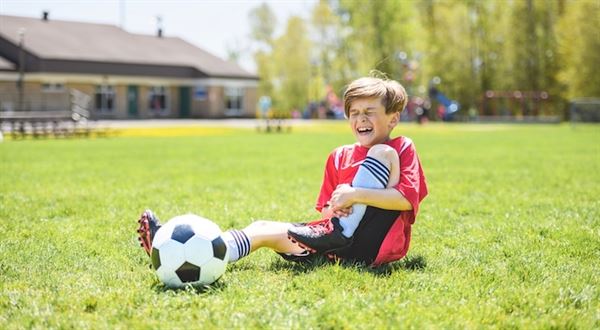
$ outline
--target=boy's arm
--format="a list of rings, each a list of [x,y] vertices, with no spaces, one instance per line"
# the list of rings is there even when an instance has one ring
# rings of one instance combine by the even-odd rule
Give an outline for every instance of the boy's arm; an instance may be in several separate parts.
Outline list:
[[[353,204],[358,203],[389,210],[397,210],[404,211],[413,209],[411,204],[397,189],[393,188],[378,189],[356,188],[346,184],[339,185],[333,193],[329,203],[329,210],[334,211],[344,209],[352,206]]]
[[[400,172],[401,166],[399,156],[395,150],[385,154],[390,162],[390,172],[389,181],[385,189],[373,189],[353,187],[347,184],[338,185],[332,194],[329,204],[331,209],[334,213],[349,208],[356,203],[367,205],[383,209],[405,211],[414,209],[411,204],[399,190],[394,187],[400,182]]]

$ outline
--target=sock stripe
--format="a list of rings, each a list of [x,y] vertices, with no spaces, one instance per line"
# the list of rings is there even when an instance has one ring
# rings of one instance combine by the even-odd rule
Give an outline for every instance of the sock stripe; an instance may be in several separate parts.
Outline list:
[[[362,166],[367,170],[380,182],[383,187],[387,186],[387,181],[388,183],[389,177],[388,176],[382,173],[371,165],[367,163],[364,163],[360,166]]]
[[[239,256],[240,258],[245,256],[249,254],[250,250],[250,243],[248,238],[244,232],[237,230],[231,230],[232,237],[235,239],[238,250]]]
[[[235,242],[236,247],[237,247],[238,256],[239,258],[242,254],[241,244],[240,244],[237,232],[236,230],[231,230],[229,231]]]
[[[370,164],[372,164],[385,173],[386,173],[388,177],[390,173],[390,170],[378,160],[372,157],[368,157],[370,156],[366,157],[364,162],[366,162]]]
[[[370,169],[375,170],[379,173],[386,182],[389,180],[390,170],[382,164],[382,163],[375,159],[370,157],[367,157],[363,163],[363,164],[367,165]]]
[[[243,231],[240,231],[240,237],[241,235],[244,241],[244,245],[245,249],[244,253],[244,257],[250,254],[250,240]]]
[[[245,247],[241,236],[237,230],[233,231],[232,230],[232,235],[234,238],[236,242],[236,244],[238,248],[238,254],[240,258],[246,255],[245,252]]]

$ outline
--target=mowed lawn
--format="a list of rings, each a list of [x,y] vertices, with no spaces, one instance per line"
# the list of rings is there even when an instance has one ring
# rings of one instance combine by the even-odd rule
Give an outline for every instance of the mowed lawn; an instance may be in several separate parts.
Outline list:
[[[330,328],[387,329],[422,328],[600,328],[600,126],[454,125],[400,125],[393,134],[410,136],[416,145],[431,189],[413,229],[412,246],[406,259],[378,269],[323,262],[304,267],[285,262],[272,252],[264,249],[231,266],[218,283],[207,290],[167,290],[157,280],[135,238],[136,220],[142,209],[151,208],[164,220],[190,212],[212,219],[223,228],[242,227],[256,219],[302,221],[319,217],[313,206],[320,186],[325,158],[334,147],[354,141],[344,122],[295,127],[291,133],[267,134],[250,129],[194,129],[169,137],[179,129],[165,130],[128,132],[108,138],[10,141],[0,143],[0,329],[44,328],[149,328],[172,329],[195,328],[268,328],[289,329]]]

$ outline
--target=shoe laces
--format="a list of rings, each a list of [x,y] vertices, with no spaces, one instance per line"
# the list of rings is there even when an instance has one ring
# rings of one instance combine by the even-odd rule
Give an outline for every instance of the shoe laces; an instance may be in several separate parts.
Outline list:
[[[330,221],[326,221],[320,223],[312,224],[308,226],[311,230],[314,233],[318,235],[328,234],[333,231],[333,225]]]

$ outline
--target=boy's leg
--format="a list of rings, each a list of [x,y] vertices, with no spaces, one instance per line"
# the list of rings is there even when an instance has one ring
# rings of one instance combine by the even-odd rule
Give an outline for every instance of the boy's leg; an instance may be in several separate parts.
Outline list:
[[[288,237],[300,245],[320,253],[325,253],[337,249],[348,246],[353,243],[351,238],[364,216],[367,206],[363,204],[353,204],[353,213],[346,217],[336,218],[332,218],[328,226],[314,226],[294,227],[288,230]],[[376,145],[370,148],[365,160],[360,166],[351,184],[355,187],[377,189],[381,189],[393,186],[397,184],[399,180],[399,160],[397,152],[389,146],[385,145]]]
[[[287,230],[295,225],[283,222],[260,220],[252,223],[242,230],[229,230],[223,233],[223,238],[228,245],[230,253],[230,262],[234,262],[244,257],[258,249],[264,247],[269,248],[281,254],[296,255],[304,254],[306,251],[290,241],[287,237]]]
[[[399,162],[397,154],[394,149],[386,145],[376,145],[371,148],[368,153],[366,158],[360,166],[352,182],[352,186],[359,188],[382,189],[388,187],[391,181],[390,179],[394,180],[393,185],[397,184],[398,181],[395,174],[390,169],[399,168]],[[363,204],[353,204],[353,213],[346,217],[339,217],[339,223],[343,229],[342,234],[349,238],[353,236],[354,232],[359,225],[365,213],[367,206]]]
[[[304,256],[306,251],[287,239],[287,230],[294,225],[289,223],[259,220],[252,223],[242,230],[229,230],[223,233],[222,237],[228,245],[229,250],[230,262],[236,261],[261,247],[266,247],[271,249],[278,253],[292,257],[297,256]],[[138,232],[140,244],[146,253],[150,256],[152,248],[152,241],[156,232],[160,229],[161,225],[157,216],[150,210],[145,210],[141,215],[138,221],[139,225]]]

